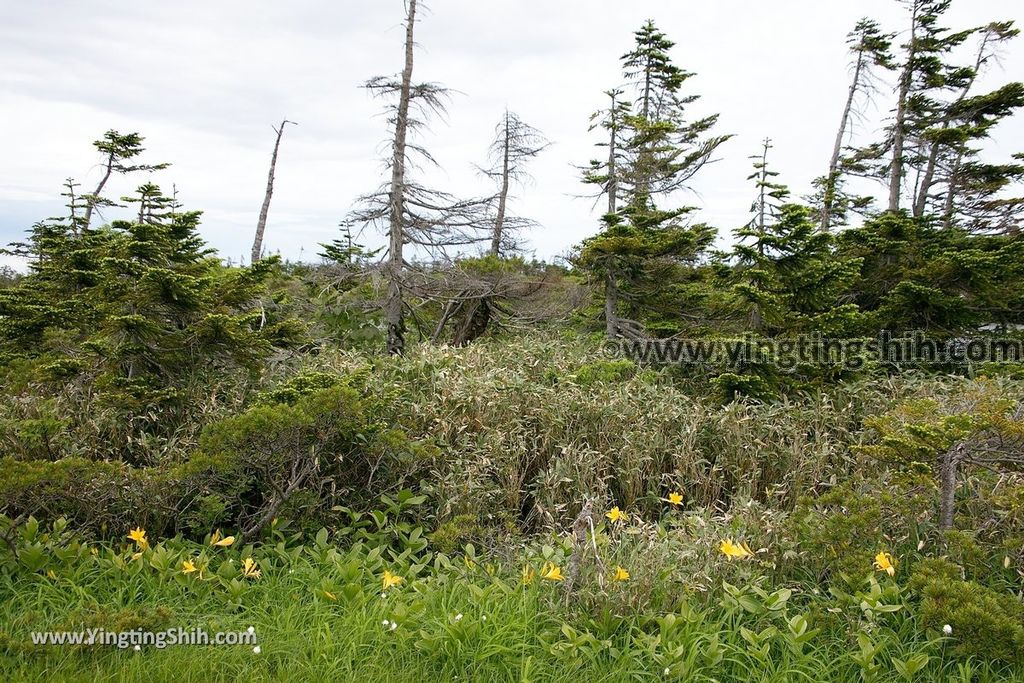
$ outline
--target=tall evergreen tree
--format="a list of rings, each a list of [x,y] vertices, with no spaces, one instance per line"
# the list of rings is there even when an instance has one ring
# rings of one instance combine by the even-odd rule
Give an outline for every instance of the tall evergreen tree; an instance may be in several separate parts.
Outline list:
[[[844,219],[848,205],[862,204],[863,200],[847,196],[843,191],[843,174],[842,155],[859,99],[874,92],[874,68],[892,69],[891,41],[893,36],[882,31],[876,21],[863,17],[857,24],[847,39],[853,57],[851,67],[851,80],[834,145],[827,174],[815,182],[820,188],[821,230],[828,231],[835,219]]]
[[[611,104],[601,122],[610,135],[608,162],[593,162],[583,181],[600,185],[609,196],[609,212],[604,215],[604,232],[584,242],[577,262],[604,282],[606,331],[609,336],[641,336],[642,324],[636,319],[644,309],[644,300],[636,294],[664,262],[688,263],[698,258],[714,239],[714,231],[706,225],[687,227],[683,220],[693,207],[659,209],[656,199],[664,200],[683,187],[710,161],[714,152],[729,136],[709,135],[718,115],[687,121],[685,107],[699,97],[680,93],[683,85],[693,74],[674,66],[668,51],[675,45],[649,21],[634,34],[634,48],[622,57],[624,77],[634,97],[628,107],[624,105],[625,91],[612,90],[610,94]],[[623,299],[628,306],[628,319],[619,309]]]
[[[141,171],[163,170],[170,165],[166,163],[149,164],[130,163],[144,151],[143,143],[144,138],[137,133],[122,134],[115,130],[109,130],[104,134],[103,138],[92,143],[103,156],[103,174],[95,189],[90,193],[83,196],[85,206],[82,225],[87,228],[91,225],[92,217],[95,210],[101,207],[117,205],[116,203],[104,197],[102,193],[113,174],[125,175]]]
[[[945,215],[944,200],[932,195],[943,174],[946,187],[945,197],[955,198],[960,167],[977,159],[978,151],[970,145],[988,137],[992,128],[1024,104],[1024,84],[1011,83],[985,95],[972,95],[972,90],[984,68],[995,59],[1001,46],[1020,32],[1009,22],[993,22],[978,31],[980,36],[973,64],[962,70],[959,89],[952,101],[935,103],[933,116],[920,138],[921,145],[927,150],[926,159],[918,174],[913,212],[915,216],[923,216],[933,200],[934,214]]]
[[[879,169],[885,176],[888,186],[888,211],[898,211],[901,207],[908,164],[921,162],[913,157],[913,143],[934,121],[938,105],[934,97],[941,91],[958,88],[970,77],[969,71],[949,63],[950,52],[969,38],[974,29],[952,32],[938,24],[951,4],[951,0],[900,0],[908,9],[910,20],[907,40],[901,47],[894,118],[883,144],[875,147],[875,153],[887,155],[887,163]]]

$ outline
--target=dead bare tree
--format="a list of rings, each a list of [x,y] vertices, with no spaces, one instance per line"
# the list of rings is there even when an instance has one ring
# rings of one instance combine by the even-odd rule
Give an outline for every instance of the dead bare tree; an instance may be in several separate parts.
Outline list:
[[[525,169],[526,163],[547,148],[550,144],[539,131],[523,121],[514,113],[507,110],[496,128],[495,137],[488,150],[489,166],[479,170],[498,184],[498,191],[494,198],[496,209],[491,236],[490,255],[497,257],[510,246],[506,233],[529,226],[532,222],[525,219],[507,216],[507,206],[511,184],[526,182],[530,178]]]
[[[258,261],[262,255],[262,246],[271,199],[273,192],[276,166],[281,140],[285,125],[290,123],[296,125],[293,121],[282,119],[281,125],[272,128],[276,134],[275,143],[273,149],[264,200],[260,212],[251,253],[251,263]]]
[[[480,231],[487,202],[478,199],[460,200],[448,193],[426,187],[410,178],[409,171],[415,168],[415,160],[436,166],[436,162],[425,148],[412,141],[412,134],[425,127],[427,119],[433,115],[443,115],[451,91],[436,83],[413,84],[414,46],[414,28],[416,20],[417,0],[409,0],[406,4],[405,37],[405,63],[399,78],[380,76],[371,79],[363,86],[375,96],[388,100],[386,109],[393,134],[390,143],[390,156],[385,162],[391,178],[375,192],[360,197],[351,215],[353,222],[383,227],[388,237],[387,257],[381,268],[387,290],[383,306],[387,331],[386,352],[393,355],[402,354],[405,348],[405,316],[409,306],[404,297],[407,263],[404,253],[406,245],[420,249],[433,257],[444,253],[446,249],[476,244],[481,240]]]
[[[430,336],[431,342],[438,343],[447,341],[456,346],[465,346],[481,336],[493,325],[502,325],[521,318],[520,306],[542,291],[549,282],[548,274],[541,269],[533,270],[523,264],[515,262],[504,262],[508,266],[498,270],[476,268],[482,263],[476,259],[464,259],[425,275],[412,287],[422,298],[438,302],[442,305],[440,316]],[[445,335],[450,328],[450,336]]]

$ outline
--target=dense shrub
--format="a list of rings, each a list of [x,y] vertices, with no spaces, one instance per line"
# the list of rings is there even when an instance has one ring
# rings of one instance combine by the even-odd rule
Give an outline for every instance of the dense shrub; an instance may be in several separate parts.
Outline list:
[[[180,531],[200,535],[219,525],[256,531],[277,515],[318,526],[332,517],[332,507],[341,504],[356,509],[385,492],[400,489],[410,478],[428,471],[436,450],[415,442],[371,416],[372,407],[352,389],[340,386],[309,393],[292,404],[262,404],[238,415],[215,421],[203,429],[199,447],[176,462],[166,461],[150,467],[133,467],[126,464],[68,457],[54,461],[3,459],[0,471],[0,510],[9,515],[34,515],[44,520],[65,516],[74,520],[77,526],[99,533],[122,533],[132,524],[143,524],[158,533]]]
[[[830,487],[836,478],[872,465],[871,459],[850,452],[866,416],[881,413],[904,388],[892,383],[848,385],[767,404],[749,401],[722,405],[707,382],[676,378],[667,370],[637,368],[632,362],[600,360],[600,343],[570,334],[561,339],[531,334],[514,340],[484,340],[466,348],[426,347],[412,349],[406,358],[371,359],[354,352],[325,352],[308,363],[305,371],[360,378],[345,381],[365,396],[380,400],[382,421],[400,426],[414,438],[429,439],[447,454],[430,480],[443,517],[473,513],[489,524],[513,521],[528,528],[568,522],[588,496],[652,513],[669,490],[683,492],[689,505],[727,507],[733,500],[751,498],[791,508],[800,495]]]
[[[961,568],[941,559],[930,559],[919,562],[912,575],[911,586],[921,594],[920,616],[923,627],[941,631],[944,626],[950,626],[957,651],[963,655],[1015,662],[1024,661],[1024,605],[1018,597],[993,590],[976,582],[963,580]]]
[[[789,519],[787,527],[798,549],[801,572],[807,572],[820,579],[845,577],[850,581],[857,582],[871,570],[872,562],[878,553],[914,550],[934,539],[936,489],[927,478],[883,477],[876,479],[853,479],[816,498],[804,497]]]

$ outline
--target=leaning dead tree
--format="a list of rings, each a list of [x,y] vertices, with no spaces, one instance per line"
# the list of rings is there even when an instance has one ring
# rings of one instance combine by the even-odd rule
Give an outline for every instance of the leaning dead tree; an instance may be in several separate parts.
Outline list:
[[[514,113],[506,110],[502,119],[496,128],[495,136],[488,150],[489,165],[479,171],[497,183],[498,190],[493,199],[496,205],[491,234],[490,255],[498,257],[515,246],[508,237],[510,232],[530,226],[532,222],[526,219],[509,216],[507,211],[510,189],[513,184],[522,183],[530,179],[525,167],[527,162],[547,148],[550,144],[539,131],[523,121]]]
[[[459,259],[449,266],[435,269],[413,287],[421,298],[441,303],[441,311],[430,337],[433,343],[449,343],[455,346],[465,346],[485,334],[491,327],[502,326],[523,319],[522,305],[527,304],[549,284],[549,275],[542,269],[532,269],[518,261],[503,261],[499,269],[479,259]]]
[[[276,134],[275,143],[273,149],[264,200],[261,207],[251,253],[251,263],[258,261],[262,255],[262,246],[274,184],[276,167],[281,140],[285,125],[290,123],[296,126],[295,122],[283,119],[280,125],[272,128]]]
[[[388,237],[387,255],[380,269],[387,289],[383,306],[387,331],[386,350],[389,354],[403,354],[405,347],[406,315],[411,305],[406,299],[408,262],[405,256],[406,246],[435,257],[446,250],[478,243],[486,204],[480,200],[459,200],[445,192],[429,188],[410,178],[417,162],[437,165],[428,151],[414,141],[415,133],[424,128],[430,116],[444,114],[450,91],[437,83],[413,83],[414,49],[414,27],[416,22],[417,0],[406,2],[404,66],[399,77],[374,77],[363,86],[374,95],[387,101],[386,111],[391,129],[390,154],[384,163],[391,176],[377,191],[360,197],[351,215],[351,221],[380,227]]]
[[[942,457],[940,468],[940,504],[939,527],[944,530],[954,529],[955,497],[959,470],[965,466],[977,466],[998,472],[1015,471],[1024,471],[1024,402],[1015,408],[1012,413],[989,413],[984,425],[967,437],[952,444]]]

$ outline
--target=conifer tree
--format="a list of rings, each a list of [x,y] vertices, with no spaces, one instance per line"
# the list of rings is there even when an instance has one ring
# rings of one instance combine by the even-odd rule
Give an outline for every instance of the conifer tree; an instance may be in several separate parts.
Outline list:
[[[736,268],[736,283],[732,289],[746,318],[749,329],[769,335],[813,331],[831,334],[851,330],[857,313],[856,305],[841,303],[841,298],[857,276],[859,261],[836,257],[832,248],[833,238],[812,221],[813,212],[809,207],[783,202],[790,194],[786,186],[776,181],[777,173],[769,169],[767,157],[770,141],[765,139],[762,155],[755,156],[755,173],[749,177],[757,183],[758,195],[752,207],[753,219],[736,233],[738,240],[733,252]]]
[[[940,178],[940,172],[944,170],[946,190],[945,197],[952,201],[957,193],[958,175],[963,164],[975,162],[979,151],[970,145],[986,139],[994,126],[1024,104],[1024,84],[1011,83],[985,95],[972,95],[972,90],[984,68],[996,58],[1002,45],[1018,35],[1019,31],[1013,27],[1012,22],[993,22],[978,31],[980,36],[973,64],[961,71],[959,92],[951,101],[934,103],[935,110],[929,125],[920,136],[922,146],[927,150],[926,159],[917,177],[913,216],[923,216],[932,201],[940,198],[933,196],[933,191]],[[943,198],[943,206],[941,210],[936,206],[932,213],[946,216]]]
[[[827,174],[815,182],[820,188],[821,219],[821,230],[828,231],[835,219],[844,219],[847,207],[852,204],[860,206],[865,200],[849,197],[843,191],[843,151],[852,121],[857,112],[858,100],[871,94],[874,89],[874,68],[892,69],[891,41],[893,36],[882,32],[877,22],[864,17],[857,24],[847,39],[853,58],[851,66],[851,80],[828,168]]]
[[[866,316],[868,329],[873,334],[884,329],[893,332],[925,331],[934,336],[950,336],[975,331],[984,324],[1009,325],[1024,321],[1024,300],[1017,285],[1024,273],[1024,246],[1017,237],[974,235],[956,226],[945,228],[926,217],[916,218],[901,213],[884,213],[867,221],[861,227],[845,231],[839,238],[839,255],[861,261],[860,276],[852,292],[855,301]]]
[[[603,195],[607,195],[607,214],[614,214],[618,208],[618,201],[621,193],[620,176],[624,167],[623,153],[625,122],[631,111],[631,104],[623,99],[622,89],[613,89],[605,92],[609,99],[608,108],[599,110],[591,115],[590,131],[600,128],[607,132],[608,142],[599,142],[596,146],[606,146],[608,150],[607,156],[601,160],[591,160],[589,165],[583,169],[583,182],[601,187],[595,196],[599,198]]]
[[[135,172],[161,170],[169,167],[168,163],[151,164],[128,163],[140,155],[144,150],[143,144],[144,138],[137,133],[122,134],[114,130],[108,130],[103,137],[92,144],[103,154],[103,175],[93,192],[82,196],[85,204],[82,225],[86,228],[90,227],[93,213],[97,208],[117,205],[112,201],[103,197],[102,193],[108,182],[114,174],[124,175]]]
[[[694,263],[713,241],[715,232],[706,225],[687,227],[683,221],[693,207],[659,209],[656,200],[664,200],[683,187],[710,161],[714,152],[729,136],[711,135],[717,114],[688,122],[684,109],[699,96],[681,94],[682,85],[693,75],[674,65],[668,51],[675,45],[648,20],[634,35],[635,47],[622,57],[624,76],[633,98],[628,107],[623,104],[626,92],[610,91],[611,107],[597,118],[610,135],[608,162],[592,162],[583,181],[600,185],[609,198],[609,211],[604,217],[604,232],[583,242],[577,263],[600,277],[604,284],[606,335],[642,336],[643,325],[636,319],[644,311],[646,297],[640,295],[664,263]],[[624,301],[630,317],[624,317],[620,309]]]
[[[881,146],[876,144],[867,156],[884,156],[888,162],[878,169],[883,173],[888,186],[887,211],[900,210],[908,164],[920,164],[919,152],[912,145],[934,121],[939,106],[935,98],[941,92],[961,87],[970,76],[969,71],[948,63],[950,52],[970,37],[974,30],[951,32],[939,24],[951,4],[951,0],[899,0],[908,8],[910,24],[906,42],[901,47],[894,119]]]
[[[172,433],[190,407],[185,390],[190,378],[202,376],[207,380],[254,368],[276,347],[292,345],[304,336],[298,321],[269,313],[260,300],[279,259],[267,259],[250,268],[227,269],[214,259],[198,233],[200,212],[182,210],[155,185],[146,183],[133,196],[122,199],[138,207],[133,220],[119,220],[104,228],[72,230],[70,220],[43,222],[29,238],[42,257],[32,265],[32,271],[12,287],[0,290],[0,356],[8,360],[18,357],[37,380],[52,382],[52,391],[85,386],[97,403],[121,415],[130,437]],[[110,457],[131,459],[131,444],[110,442]],[[142,417],[148,414],[161,416],[157,422]]]

